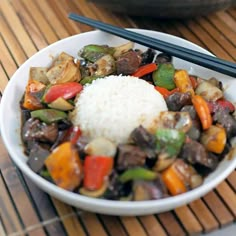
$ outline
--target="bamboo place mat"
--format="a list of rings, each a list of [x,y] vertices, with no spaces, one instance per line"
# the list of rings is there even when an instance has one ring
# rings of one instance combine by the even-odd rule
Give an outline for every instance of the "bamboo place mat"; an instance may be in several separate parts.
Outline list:
[[[16,236],[20,235],[41,236],[47,235],[54,236],[67,235],[71,236],[80,235],[102,236],[107,235],[122,236],[126,235],[137,236],[151,235],[158,236],[171,235],[169,236],[196,235],[212,231],[234,224],[236,217],[236,170],[212,191],[203,197],[187,205],[165,213],[136,217],[119,217],[96,214],[82,211],[65,204],[49,196],[39,189],[14,166],[0,138],[0,221],[0,235],[7,235]],[[12,75],[23,62],[39,50],[60,39],[91,30],[88,26],[68,20],[67,13],[73,12],[122,27],[143,28],[164,32],[184,38],[207,49],[219,57],[232,61],[236,61],[236,7],[204,17],[186,20],[170,20],[166,21],[141,17],[130,17],[109,12],[94,4],[81,0],[70,1],[66,0],[0,0],[0,57],[1,61],[0,68],[0,88],[2,93]]]

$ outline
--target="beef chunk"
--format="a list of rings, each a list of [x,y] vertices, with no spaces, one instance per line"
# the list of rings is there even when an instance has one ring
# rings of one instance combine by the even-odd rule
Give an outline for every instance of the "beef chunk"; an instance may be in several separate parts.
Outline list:
[[[48,149],[44,148],[44,147],[37,143],[34,143],[34,144],[31,149],[29,154],[29,158],[27,162],[29,166],[34,172],[38,173],[42,170],[44,166],[44,162],[47,157],[50,153]]]
[[[48,124],[41,122],[37,119],[31,118],[30,119],[26,121],[23,127],[22,132],[22,138],[24,142],[26,142],[34,140],[42,142],[48,142],[52,143],[56,140],[58,133],[58,128],[56,123]]]
[[[227,138],[231,138],[235,136],[236,136],[236,121],[232,115],[227,112],[219,111],[218,111],[214,114],[213,119],[214,121],[221,124],[226,130],[227,136]]]
[[[176,92],[166,98],[166,100],[167,106],[170,111],[180,111],[181,108],[186,105],[190,105],[192,104],[191,99],[191,94],[189,93],[184,93]]]
[[[155,146],[156,148],[156,140],[155,136],[149,133],[146,129],[141,126],[137,127],[139,128],[134,129],[132,133],[131,134],[131,140],[133,140],[135,144],[141,148],[146,154],[148,158],[149,159],[155,159],[156,157]],[[147,159],[148,163],[151,163],[152,160],[148,160]]]
[[[212,155],[209,155],[209,154],[206,150],[203,145],[196,141],[192,140],[184,144],[180,154],[179,157],[194,165],[197,164],[204,166],[212,170],[214,170],[216,167],[218,163],[218,158]]]
[[[139,67],[141,62],[141,58],[138,54],[138,53],[132,50],[122,55],[117,59],[116,64],[117,74],[129,75],[134,73]]]
[[[135,144],[143,149],[155,149],[156,144],[156,140],[154,135],[150,134],[144,127],[140,125],[138,128],[134,129],[132,133],[131,134],[131,138],[135,143]]]
[[[133,167],[139,166],[143,166],[145,163],[146,157],[146,153],[138,147],[137,146],[129,145],[123,144],[125,145],[119,145],[118,150],[117,164],[117,168],[118,170],[122,170]]]

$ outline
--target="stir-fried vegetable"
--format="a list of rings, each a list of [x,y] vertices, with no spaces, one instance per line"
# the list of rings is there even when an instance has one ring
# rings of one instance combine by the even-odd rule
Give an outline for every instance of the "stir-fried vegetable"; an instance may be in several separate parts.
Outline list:
[[[82,179],[82,174],[83,172],[81,163],[77,152],[70,142],[65,142],[59,146],[49,155],[45,161],[45,164],[54,182],[59,186],[65,189],[69,190],[73,190],[77,187],[78,187]]]
[[[153,80],[155,85],[158,86],[163,87],[169,90],[171,90],[175,88],[176,86],[174,80],[175,69],[173,65],[170,63],[164,63],[159,65],[157,70],[153,72]]]
[[[207,130],[202,133],[201,140],[202,143],[206,148],[209,151],[219,154],[223,152],[226,142],[226,133],[224,128],[220,126],[212,125]]]
[[[41,102],[41,98],[44,92],[44,90],[46,86],[42,83],[38,81],[31,79],[29,79],[26,88],[24,96],[24,100],[22,106],[27,109],[32,110],[43,108],[43,106]]]
[[[102,156],[86,156],[84,163],[84,179],[83,184],[84,188],[85,188],[92,191],[100,189],[103,186],[104,182],[111,172],[113,167],[114,160],[112,157]]]
[[[148,74],[153,72],[153,71],[157,70],[157,66],[156,63],[152,63],[139,67],[137,71],[135,71],[132,75],[136,77],[141,77]]]
[[[166,98],[172,94],[176,93],[174,92],[179,92],[179,88],[176,88],[172,90],[169,90],[163,87],[155,86],[155,89],[162,94],[164,98]]]
[[[45,103],[50,103],[61,97],[65,99],[69,99],[75,97],[82,89],[82,85],[76,82],[66,82],[68,83],[57,84],[52,86],[48,88],[43,98]]]
[[[33,171],[62,188],[90,197],[103,198],[117,200],[131,200],[135,201],[157,199],[186,192],[201,185],[206,174],[213,172],[224,154],[232,155],[235,151],[232,140],[236,135],[236,120],[233,114],[235,110],[235,105],[224,97],[224,91],[222,83],[215,78],[207,80],[190,74],[185,69],[176,69],[172,63],[172,56],[164,53],[156,54],[155,50],[149,49],[144,52],[133,48],[135,43],[129,42],[122,45],[113,47],[93,44],[87,45],[81,50],[77,59],[64,52],[60,53],[50,67],[34,67],[30,69],[29,79],[21,102],[22,116],[22,140],[25,146],[25,151],[29,158],[27,162],[29,166]],[[118,75],[131,75],[147,81],[163,96],[168,109],[161,112],[155,118],[151,127],[145,127],[139,124],[131,133],[126,142],[116,143],[111,139],[100,136],[93,136],[91,131],[84,132],[82,125],[73,123],[73,117],[77,101],[85,90],[82,86],[87,86],[97,79],[102,79],[108,75]],[[119,122],[114,124],[119,130]],[[117,116],[123,115],[117,112]],[[115,91],[119,95],[119,90]],[[104,131],[109,133],[108,129]]]
[[[141,167],[137,167],[137,168],[130,169],[126,171],[121,175],[120,174],[119,180],[124,183],[131,180],[153,180],[157,178],[157,173]]]
[[[212,124],[212,119],[208,105],[205,100],[201,96],[197,95],[195,95],[194,97],[193,95],[192,102],[193,104],[199,117],[201,121],[202,127],[204,130],[208,129]]]
[[[182,131],[177,130],[175,129],[161,128],[156,131],[156,136],[157,140],[156,147],[159,152],[163,152],[168,154],[170,156],[174,156],[178,155],[183,144],[185,140],[185,133]]]
[[[73,109],[75,107],[72,104],[67,101],[62,97],[58,97],[58,98],[54,100],[54,101],[47,105],[51,108],[60,110],[64,111],[68,111]]]
[[[174,169],[174,165],[171,165],[168,169],[164,170],[164,172],[162,174],[162,178],[167,188],[170,192],[173,195],[177,195],[183,193],[187,191],[187,189],[185,185],[183,180],[179,176],[175,168]]]
[[[42,121],[48,124],[59,121],[60,120],[67,118],[67,114],[65,112],[53,109],[39,109],[41,110],[36,110],[31,112],[31,116],[35,118],[37,118]]]
[[[194,95],[194,91],[193,88],[192,83],[186,70],[178,70],[177,72],[176,70],[174,77],[174,81],[176,85],[176,87],[178,87],[180,91],[180,92],[184,93],[189,92],[192,94],[190,95]]]

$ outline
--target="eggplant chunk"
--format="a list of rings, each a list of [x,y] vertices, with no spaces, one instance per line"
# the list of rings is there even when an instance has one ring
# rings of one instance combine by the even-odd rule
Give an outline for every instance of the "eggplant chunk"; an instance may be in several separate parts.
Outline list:
[[[29,158],[27,162],[27,163],[32,170],[37,173],[38,173],[42,170],[44,166],[44,162],[47,157],[50,153],[48,149],[44,148],[40,145],[38,143],[34,143],[34,144],[31,149],[29,154]]]
[[[135,201],[151,200],[164,198],[165,197],[167,196],[167,191],[161,179],[162,178],[158,178],[154,181],[145,181],[139,180],[134,182],[133,187],[133,197]]]

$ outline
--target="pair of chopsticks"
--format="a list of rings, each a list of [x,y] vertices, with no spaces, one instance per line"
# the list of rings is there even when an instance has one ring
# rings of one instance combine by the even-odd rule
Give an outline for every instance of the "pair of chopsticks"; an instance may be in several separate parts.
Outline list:
[[[69,18],[78,22],[86,24],[93,27],[112,34],[129,40],[151,48],[157,50],[161,51],[182,59],[199,65],[230,76],[236,77],[236,64],[219,58],[202,53],[180,46],[165,42],[155,38],[141,34],[128,30],[118,27],[105,23],[72,13],[70,13]]]

